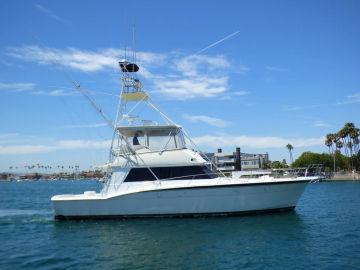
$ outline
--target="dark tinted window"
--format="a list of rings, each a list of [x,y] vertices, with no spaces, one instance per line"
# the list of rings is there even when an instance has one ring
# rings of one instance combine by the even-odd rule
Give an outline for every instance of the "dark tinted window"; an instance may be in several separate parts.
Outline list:
[[[165,179],[174,178],[174,180],[195,179],[207,179],[214,178],[216,175],[211,172],[206,166],[184,166],[180,167],[160,167],[150,168],[153,172],[160,180]],[[157,180],[148,168],[132,168],[129,173],[124,182],[141,181],[152,181]]]

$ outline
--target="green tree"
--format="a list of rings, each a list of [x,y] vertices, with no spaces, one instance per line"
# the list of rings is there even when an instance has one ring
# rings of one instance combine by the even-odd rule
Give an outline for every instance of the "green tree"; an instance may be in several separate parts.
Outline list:
[[[289,166],[285,165],[284,164],[284,163],[280,161],[272,161],[271,163],[270,161],[270,165],[269,163],[271,169],[277,169],[286,168]]]
[[[306,167],[312,164],[322,164],[324,165],[326,170],[330,172],[333,162],[333,158],[330,154],[324,153],[303,152],[295,161],[294,160],[293,167]],[[337,169],[340,170],[346,170],[348,167],[350,163],[350,159],[347,157],[343,155],[338,151],[334,154],[336,155],[337,165]]]

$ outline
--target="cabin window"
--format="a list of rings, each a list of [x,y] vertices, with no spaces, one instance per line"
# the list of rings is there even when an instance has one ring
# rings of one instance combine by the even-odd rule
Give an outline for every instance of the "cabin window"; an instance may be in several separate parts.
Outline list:
[[[146,126],[142,127],[137,127],[140,129],[131,128],[131,131],[124,128],[119,128],[120,133],[125,137],[129,145],[136,146],[135,149],[138,149],[138,147],[145,147],[151,150],[155,151],[159,151],[171,149],[183,149],[185,146],[185,141],[181,128],[173,127],[161,126],[157,126],[151,127]]]
[[[174,131],[173,131],[166,133],[162,133],[156,134],[152,133],[148,134],[148,145],[149,149],[154,150],[158,150],[160,151],[168,149],[180,149],[184,147],[184,145],[183,138],[181,133]]]
[[[156,176],[161,180],[169,179],[170,180],[178,180],[201,179],[206,179],[215,178],[217,174],[215,174],[205,166],[183,166],[179,167],[155,167],[151,169]],[[152,181],[157,180],[148,168],[132,168],[126,178],[124,182],[147,181]]]
[[[138,145],[140,145],[145,146],[146,144],[146,139],[145,135],[141,132],[137,132],[133,135],[135,136],[129,137],[127,139],[128,143],[133,146]]]
[[[175,137],[174,135],[168,135],[164,136],[149,136],[149,148],[152,150],[161,150],[159,151],[166,149],[173,149],[177,148],[176,144]]]

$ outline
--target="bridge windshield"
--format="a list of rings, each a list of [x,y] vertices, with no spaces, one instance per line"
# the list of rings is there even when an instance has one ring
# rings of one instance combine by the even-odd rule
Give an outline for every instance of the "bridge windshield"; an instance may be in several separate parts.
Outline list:
[[[166,149],[180,149],[185,147],[185,144],[183,138],[182,133],[176,130],[172,130],[167,133],[165,132],[151,132],[147,134],[147,138],[148,148],[152,150],[161,150],[159,151]]]
[[[125,136],[127,141],[131,145],[136,149],[144,148],[148,148],[150,150],[159,151],[173,149],[180,149],[185,148],[185,142],[183,134],[181,128],[177,126],[134,126],[126,128],[119,128],[119,131]]]

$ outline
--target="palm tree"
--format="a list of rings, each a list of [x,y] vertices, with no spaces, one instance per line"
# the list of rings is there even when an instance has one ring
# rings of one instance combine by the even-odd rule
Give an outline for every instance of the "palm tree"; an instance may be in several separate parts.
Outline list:
[[[359,150],[359,143],[360,129],[356,128],[355,128],[350,131],[350,138],[352,139],[354,150],[354,152],[358,152]]]
[[[352,142],[353,150],[353,157],[355,160],[355,168],[357,171],[358,167],[358,163],[360,162],[359,157],[360,150],[359,145],[359,143],[360,129],[355,127],[350,130],[350,138]]]
[[[360,130],[359,129],[355,127],[354,123],[349,122],[344,125],[344,129],[345,129],[347,133],[347,137],[345,139],[345,147],[349,149],[349,157],[351,160],[351,169],[354,170],[354,157],[355,159],[355,168],[357,168],[357,162],[359,150],[359,146],[358,142],[359,134]]]
[[[349,144],[352,140],[351,136],[355,129],[356,129],[354,124],[350,122],[346,122],[344,126],[339,132],[339,134],[342,139],[343,144],[345,147],[345,154],[350,158],[352,158],[353,146],[353,144]]]
[[[341,148],[343,148],[343,142],[339,140],[336,142],[336,148],[339,153],[341,153]]]
[[[336,171],[336,161],[335,152],[333,148],[333,146],[335,142],[336,137],[335,134],[330,133],[326,135],[325,145],[328,146],[329,150],[329,154],[332,155],[333,155],[333,166],[334,174]]]
[[[338,152],[339,151],[338,144],[339,146],[338,142],[340,142],[340,138],[338,134],[339,133],[334,133],[336,134],[332,134],[334,135],[333,140],[333,141],[335,145],[335,152]]]
[[[338,136],[341,141],[343,146],[345,145],[346,147],[346,138],[348,135],[348,131],[346,127],[345,126],[338,132]],[[345,151],[345,155],[348,156],[348,154],[347,147],[344,148]]]
[[[290,157],[291,165],[293,162],[293,157],[292,153],[293,147],[291,144],[287,144],[286,147],[288,149]]]
[[[345,124],[344,128],[346,129],[347,133],[347,141],[346,143],[350,145],[349,142],[351,142],[352,138],[351,137],[352,134],[356,129],[354,124],[350,122],[349,122]],[[352,150],[353,144],[349,150],[351,150],[352,153],[353,148]]]
[[[348,141],[347,145],[346,145],[349,149],[350,153],[351,165],[352,170],[354,170],[353,154],[353,145],[352,141]]]
[[[330,133],[326,135],[325,144],[327,146],[329,150],[329,154],[331,155],[333,151],[332,147],[333,145],[333,134]]]

